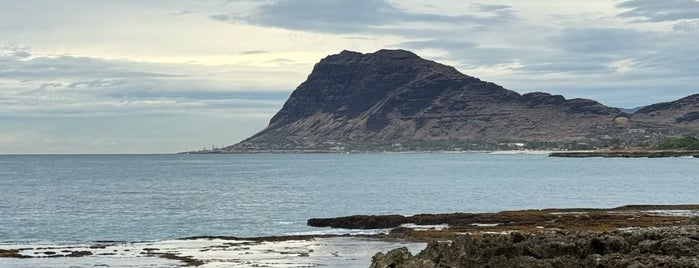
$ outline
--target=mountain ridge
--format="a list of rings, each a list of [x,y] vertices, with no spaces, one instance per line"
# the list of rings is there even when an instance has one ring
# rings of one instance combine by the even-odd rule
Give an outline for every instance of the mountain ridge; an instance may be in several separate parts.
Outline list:
[[[676,101],[646,106],[631,114],[589,99],[567,99],[562,96],[539,92],[521,94],[492,83],[462,73],[450,66],[423,59],[408,50],[384,50],[364,54],[347,50],[326,57],[316,64],[306,80],[297,87],[281,109],[270,121],[268,127],[238,144],[223,148],[222,152],[290,151],[405,150],[479,149],[506,144],[536,144],[553,148],[562,144],[585,144],[593,147],[610,146],[613,140],[621,140],[627,143],[651,142],[660,136],[696,133],[699,128],[699,93]]]

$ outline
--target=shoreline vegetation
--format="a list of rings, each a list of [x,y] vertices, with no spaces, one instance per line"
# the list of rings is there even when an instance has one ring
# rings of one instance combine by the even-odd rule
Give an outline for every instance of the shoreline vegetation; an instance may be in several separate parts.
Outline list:
[[[667,267],[695,267],[699,262],[699,205],[632,205],[607,209],[592,208],[538,209],[484,213],[422,214],[409,216],[399,215],[359,215],[331,218],[308,219],[309,226],[351,229],[385,230],[374,235],[312,235],[245,238],[216,236],[189,237],[174,241],[123,244],[104,242],[76,247],[44,247],[0,248],[0,259],[61,259],[65,257],[81,259],[116,255],[122,259],[150,257],[172,262],[179,266],[200,266],[225,260],[259,265],[270,264],[280,260],[306,263],[320,259],[341,264],[346,253],[337,250],[343,246],[354,247],[371,244],[376,251],[352,258],[365,258],[365,264],[374,268],[399,267],[513,267],[523,263],[527,267],[654,267],[663,264]]]
[[[178,154],[261,154],[270,153],[274,154],[355,153],[486,153],[509,154],[547,154],[552,157],[607,157],[640,158],[679,157],[692,157],[699,158],[699,138],[692,136],[668,137],[661,139],[653,145],[649,144],[630,146],[609,145],[605,147],[598,147],[583,143],[522,142],[489,143],[485,144],[475,143],[467,143],[452,141],[446,141],[432,142],[428,144],[418,143],[414,144],[410,143],[380,144],[357,146],[352,146],[345,144],[328,149],[287,149],[283,150],[263,149],[244,151],[228,151],[224,148],[214,147],[197,151],[183,152]]]
[[[690,157],[699,158],[699,138],[692,136],[686,136],[682,137],[673,137],[665,138],[653,147],[631,149],[603,150],[575,151],[553,152],[548,155],[552,157],[611,157],[634,158],[649,158],[672,157]]]

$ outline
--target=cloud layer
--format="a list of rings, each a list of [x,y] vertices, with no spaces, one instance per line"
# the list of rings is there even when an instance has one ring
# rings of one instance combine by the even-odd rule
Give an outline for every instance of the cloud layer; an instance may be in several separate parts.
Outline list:
[[[642,0],[632,0],[628,1],[623,1],[616,6],[625,10],[617,16],[635,18],[645,21],[655,22],[672,21],[691,19],[699,19],[699,3],[695,0],[676,0],[664,1]]]
[[[206,113],[212,116],[226,117],[264,114],[269,115],[277,109],[288,95],[288,88],[265,88],[263,84],[248,84],[245,77],[255,72],[247,71],[236,72],[239,79],[232,77],[210,81],[205,80],[205,76],[216,78],[215,72],[221,73],[225,67],[212,68],[207,66],[142,63],[120,60],[108,60],[74,56],[32,57],[30,52],[25,49],[6,48],[0,55],[0,103],[0,117],[16,116],[21,117],[31,116],[44,117],[73,116],[82,117],[181,113]],[[221,75],[235,75],[224,71]],[[231,66],[231,73],[237,68]]]
[[[26,0],[0,2],[0,110],[0,152],[86,152],[132,152],[168,152],[234,143],[261,129],[295,87],[302,82],[319,59],[346,49],[370,53],[383,48],[409,49],[426,58],[455,66],[464,73],[492,81],[519,92],[545,91],[572,97],[594,98],[612,106],[633,107],[661,101],[668,101],[699,92],[697,77],[699,67],[699,2],[695,0],[652,1],[648,0],[591,0],[583,2],[563,1],[504,0],[494,2],[442,0],[431,1],[357,0],[185,0],[174,3],[161,1],[53,1]]]
[[[506,5],[493,5],[477,4],[473,6],[478,15],[444,15],[432,13],[413,12],[401,8],[396,4],[383,0],[358,0],[354,1],[334,0],[321,1],[307,0],[277,0],[257,6],[251,14],[238,15],[218,14],[209,17],[217,21],[244,23],[295,30],[334,34],[347,33],[393,32],[398,35],[400,30],[391,31],[383,28],[387,26],[414,23],[426,25],[431,24],[465,24],[479,26],[484,26],[509,22],[515,19],[512,9]]]

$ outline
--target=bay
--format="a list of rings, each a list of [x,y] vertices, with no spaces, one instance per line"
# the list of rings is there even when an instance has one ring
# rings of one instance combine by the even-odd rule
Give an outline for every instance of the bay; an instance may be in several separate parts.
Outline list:
[[[358,214],[403,214],[465,212],[490,212],[521,209],[587,207],[612,207],[630,204],[698,204],[699,158],[631,159],[579,158],[549,158],[544,155],[469,153],[378,153],[374,154],[263,154],[239,155],[0,155],[0,243],[53,242],[78,242],[102,240],[129,241],[155,241],[204,235],[248,237],[336,231],[308,227],[305,220],[315,217],[331,217]]]

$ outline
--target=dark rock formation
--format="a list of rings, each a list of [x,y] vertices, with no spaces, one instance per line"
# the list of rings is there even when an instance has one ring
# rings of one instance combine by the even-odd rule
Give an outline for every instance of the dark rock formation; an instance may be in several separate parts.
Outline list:
[[[19,254],[19,251],[15,249],[0,249],[0,258],[21,258],[22,256],[23,255]]]
[[[69,253],[71,254],[65,255],[68,257],[80,257],[89,256],[93,255],[93,253],[89,251],[73,251]]]
[[[432,268],[436,267],[435,263],[430,260],[421,259],[413,257],[407,248],[403,247],[398,249],[392,250],[386,253],[379,253],[375,255],[372,259],[372,263],[370,268],[402,268],[400,267],[409,268],[416,267],[423,268]]]
[[[271,120],[267,128],[238,144],[224,148],[220,152],[365,150],[376,148],[387,150],[416,149],[447,149],[472,145],[520,142],[580,142],[593,143],[625,133],[630,129],[672,132],[675,125],[680,124],[686,129],[699,129],[699,121],[696,116],[698,95],[674,103],[651,105],[640,110],[632,116],[616,108],[608,107],[592,100],[578,99],[566,100],[563,96],[543,93],[532,93],[521,95],[497,85],[461,73],[454,68],[421,58],[410,52],[402,50],[381,50],[368,54],[346,51],[326,57],[316,64],[311,74],[291,95],[283,107]],[[614,120],[621,117],[625,120]]]
[[[398,227],[404,224],[431,225],[449,225],[447,232],[464,232],[487,231],[520,230],[547,228],[563,230],[584,230],[592,228],[596,230],[610,230],[614,228],[660,226],[671,226],[679,223],[686,224],[694,224],[689,217],[683,217],[655,214],[651,211],[699,211],[699,205],[636,205],[605,209],[578,208],[570,209],[553,209],[506,211],[494,213],[461,213],[439,214],[419,214],[411,216],[393,215],[360,215],[332,218],[319,218],[307,220],[308,225],[315,227],[328,227],[350,229],[374,229],[397,228],[396,233],[412,235],[408,230]],[[634,218],[633,222],[629,223],[629,218]]]
[[[307,220],[307,225],[315,227],[326,227],[352,229],[377,229],[394,228],[399,226],[407,221],[405,216],[399,215],[382,215],[378,216],[360,215],[354,215],[354,216],[331,218],[315,218]]]
[[[462,235],[452,241],[431,243],[419,255],[413,256],[404,249],[396,249],[385,254],[379,253],[373,257],[372,268],[383,268],[390,267],[401,268],[424,267],[560,267],[564,268],[577,267],[699,267],[699,228],[694,226],[638,229],[630,231],[618,231],[598,233],[594,232],[567,232],[524,234],[518,233],[482,235]]]

